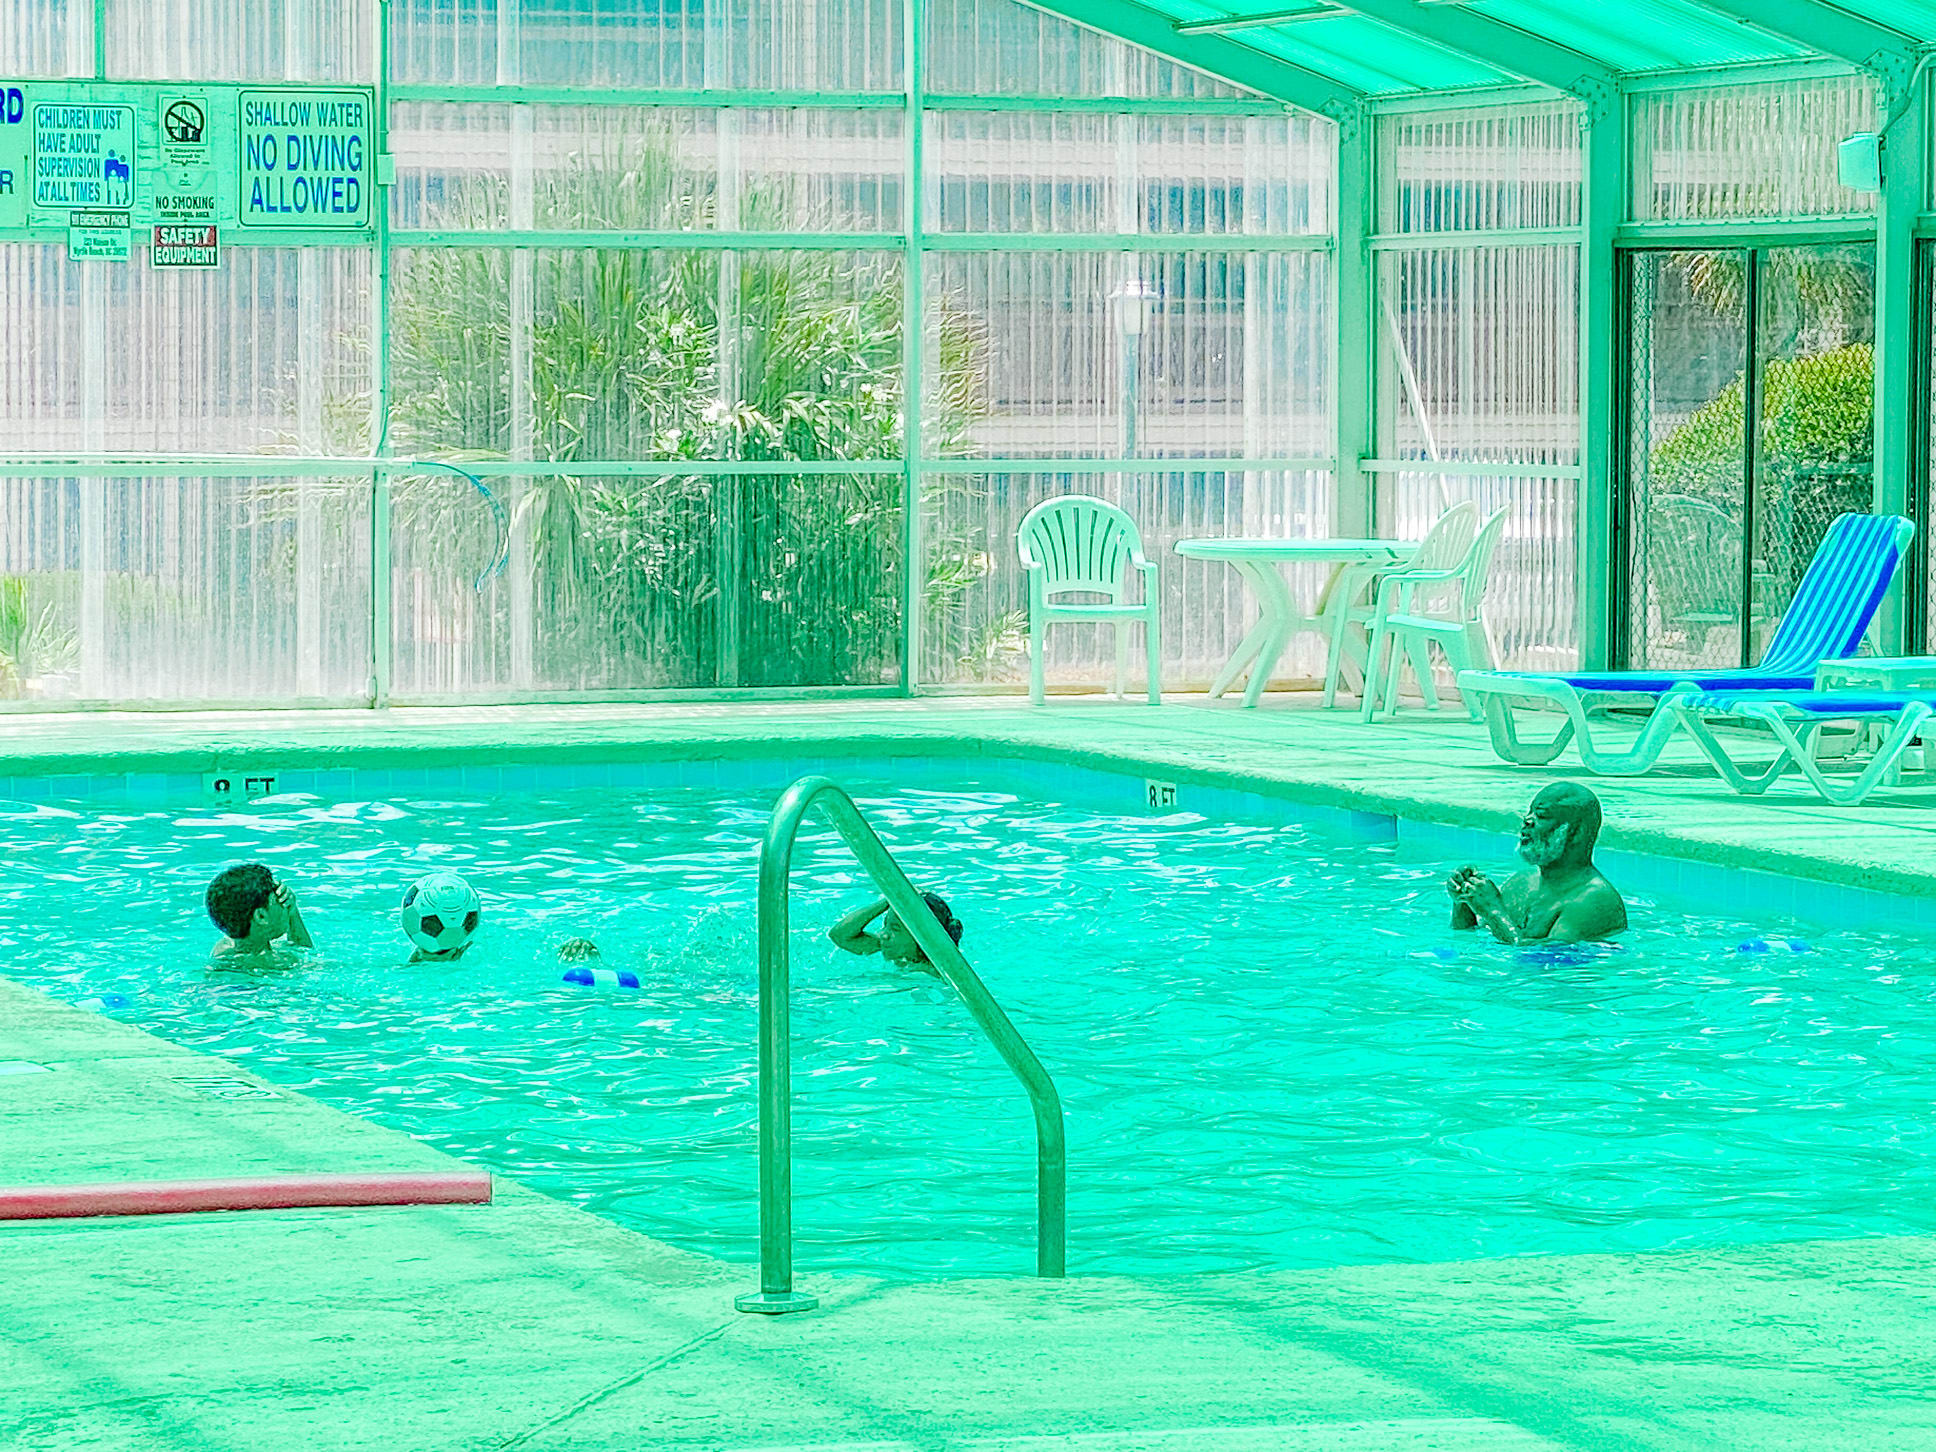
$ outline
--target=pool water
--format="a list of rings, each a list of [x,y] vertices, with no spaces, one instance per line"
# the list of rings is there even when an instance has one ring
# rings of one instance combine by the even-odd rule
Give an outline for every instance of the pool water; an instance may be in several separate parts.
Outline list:
[[[987,790],[907,791],[856,793],[919,883],[944,892],[967,927],[962,947],[1055,1078],[1067,1106],[1071,1270],[1148,1273],[1603,1251],[1936,1229],[1930,1077],[1936,1034],[1928,940],[1706,918],[1639,902],[1624,948],[1541,959],[1449,932],[1442,864],[1291,827],[1100,815]],[[754,868],[769,797],[674,790],[360,803],[281,797],[239,808],[136,811],[0,802],[12,870],[0,883],[3,971],[63,999],[124,994],[120,1017],[676,1244],[730,1259],[756,1259]],[[834,951],[824,929],[872,890],[817,818],[797,850],[793,914],[796,1265],[895,1274],[1027,1273],[1033,1266],[1033,1135],[1025,1096],[945,986],[929,975]],[[247,857],[267,861],[296,887],[320,949],[309,965],[274,975],[210,970],[202,888],[216,870]],[[410,965],[394,909],[404,883],[433,867],[464,872],[486,899],[480,941],[458,963]],[[589,936],[644,985],[634,993],[564,985],[555,945]],[[1739,953],[1743,939],[1777,932],[1809,941],[1812,952]]]

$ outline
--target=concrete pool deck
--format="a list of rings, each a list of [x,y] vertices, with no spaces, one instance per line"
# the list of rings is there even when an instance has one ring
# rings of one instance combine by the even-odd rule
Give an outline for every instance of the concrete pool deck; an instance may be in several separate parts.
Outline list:
[[[1936,1238],[1811,1241],[1639,1255],[1543,1257],[1248,1275],[894,1283],[800,1271],[820,1310],[773,1320],[731,1310],[756,1273],[680,1252],[502,1180],[491,1206],[261,1212],[0,1224],[0,1449],[229,1452],[716,1449],[720,1452],[1371,1452],[1375,1449],[1628,1452],[1936,1448]],[[1177,779],[1267,781],[1298,799],[1504,829],[1545,774],[1498,766],[1473,728],[1454,718],[1372,727],[1279,704],[1255,713],[1220,707],[928,700],[777,706],[654,706],[0,718],[0,776],[200,771],[259,759],[440,764],[557,756],[678,759],[749,749],[787,758],[1008,753],[1161,770]],[[330,1170],[454,1168],[428,1146],[270,1085],[233,1066],[0,981],[0,1065],[44,1065],[46,1072],[0,1073],[0,1164],[10,1185]],[[1936,894],[1936,852],[1920,787],[1851,812],[1794,793],[1745,802],[1709,779],[1681,774],[1604,785],[1620,843]]]

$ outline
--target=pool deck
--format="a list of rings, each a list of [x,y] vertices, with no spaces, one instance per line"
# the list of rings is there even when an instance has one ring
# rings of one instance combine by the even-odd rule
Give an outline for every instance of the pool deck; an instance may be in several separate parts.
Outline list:
[[[755,1273],[680,1252],[500,1179],[492,1205],[257,1212],[0,1224],[0,1447],[12,1451],[261,1452],[710,1449],[714,1452],[1526,1452],[1741,1452],[1936,1448],[1936,1238],[1812,1241],[1642,1255],[1525,1258],[1252,1275],[894,1283],[800,1271],[820,1310],[771,1320],[731,1309]],[[1467,724],[1423,719],[1370,728],[1279,702],[1253,713],[1187,701],[1154,709],[1072,700],[1035,712],[1008,701],[931,701],[783,706],[635,706],[328,713],[0,717],[0,775],[204,770],[246,759],[464,761],[762,751],[778,756],[1018,754],[1160,769],[1171,779],[1267,781],[1296,799],[1504,828],[1544,774],[1499,767]],[[0,981],[0,1069],[20,1060],[50,1072],[0,1073],[0,1161],[8,1185],[314,1171],[456,1168],[428,1146],[259,1081],[241,1069]],[[1829,880],[1882,874],[1903,890],[1936,893],[1936,853],[1923,810],[1936,793],[1905,789],[1858,811],[1827,807],[1794,791],[1743,802],[1709,779],[1673,774],[1605,785],[1612,836],[1622,844],[1784,868]],[[211,1076],[261,1092],[229,1098]]]

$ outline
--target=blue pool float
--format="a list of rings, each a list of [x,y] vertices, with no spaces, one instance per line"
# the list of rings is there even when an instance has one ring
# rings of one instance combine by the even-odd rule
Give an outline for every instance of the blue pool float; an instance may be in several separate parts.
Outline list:
[[[1796,953],[1812,952],[1811,946],[1805,941],[1788,937],[1770,936],[1750,939],[1739,944],[1735,951],[1740,954],[1751,955],[1783,952]]]
[[[132,1001],[126,996],[115,992],[82,998],[74,1001],[74,1006],[98,1012],[128,1009]]]
[[[1516,951],[1515,960],[1522,965],[1532,967],[1581,966],[1617,956],[1625,951],[1621,944],[1602,939],[1576,942],[1523,947]]]
[[[562,982],[577,986],[613,988],[628,990],[637,990],[642,986],[637,975],[629,971],[601,967],[577,966],[567,969],[562,976]]]

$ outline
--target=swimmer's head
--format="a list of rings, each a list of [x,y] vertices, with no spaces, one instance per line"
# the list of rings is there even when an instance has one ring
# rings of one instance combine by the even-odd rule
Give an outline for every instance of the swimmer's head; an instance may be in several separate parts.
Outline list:
[[[894,913],[890,912],[884,918],[879,936],[882,956],[892,962],[904,964],[929,962],[914,936]],[[959,944],[964,928],[946,902],[938,894],[923,892],[922,897],[931,912],[953,942]]]
[[[582,938],[572,938],[558,945],[557,956],[561,962],[580,962],[599,959],[603,956],[597,945],[590,940]]]
[[[211,920],[231,941],[242,942],[259,929],[270,939],[282,936],[287,930],[287,910],[275,895],[275,879],[270,869],[259,863],[244,863],[227,868],[213,879],[206,890],[205,905]]]
[[[1537,794],[1520,826],[1519,855],[1532,866],[1542,869],[1568,863],[1589,864],[1603,818],[1600,803],[1591,791],[1575,782],[1556,782]]]
[[[404,932],[423,955],[434,958],[456,958],[467,948],[481,921],[481,905],[477,894],[463,877],[451,872],[433,872],[417,880],[405,891],[398,914]]]

